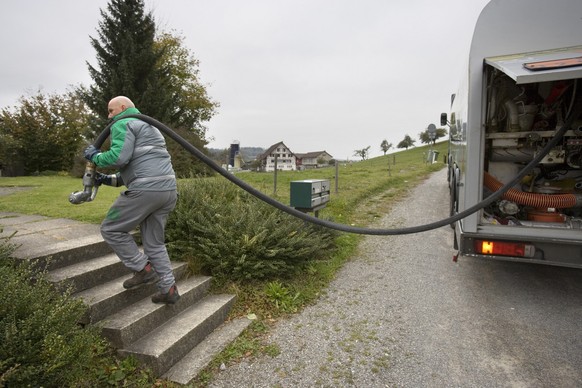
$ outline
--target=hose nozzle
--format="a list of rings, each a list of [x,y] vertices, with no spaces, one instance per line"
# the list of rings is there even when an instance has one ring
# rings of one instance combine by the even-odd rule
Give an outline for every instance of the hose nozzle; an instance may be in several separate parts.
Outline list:
[[[74,192],[69,195],[69,202],[72,204],[80,204],[85,202],[89,202],[95,199],[99,187],[95,185],[95,164],[91,162],[87,162],[84,174],[83,179],[84,190]]]

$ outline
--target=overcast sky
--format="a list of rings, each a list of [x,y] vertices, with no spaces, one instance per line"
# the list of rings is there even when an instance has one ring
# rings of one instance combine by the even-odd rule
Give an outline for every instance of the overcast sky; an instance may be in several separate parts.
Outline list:
[[[455,92],[463,70],[475,21],[488,0],[321,0],[206,0],[145,0],[147,10],[152,11],[160,29],[181,33],[185,38],[185,44],[200,62],[200,77],[212,98],[221,104],[217,114],[207,125],[211,148],[227,148],[234,139],[243,147],[256,146],[266,148],[282,140],[295,153],[325,150],[336,158],[357,160],[353,151],[370,146],[370,157],[381,155],[380,144],[384,139],[396,146],[407,134],[415,139],[431,122],[439,126],[440,113],[448,110],[451,94]],[[21,96],[34,95],[39,89],[46,93],[63,93],[72,85],[91,84],[86,62],[95,63],[95,54],[88,37],[96,37],[100,11],[107,6],[107,0],[19,0],[12,2],[2,2],[0,16],[0,108],[14,107]]]

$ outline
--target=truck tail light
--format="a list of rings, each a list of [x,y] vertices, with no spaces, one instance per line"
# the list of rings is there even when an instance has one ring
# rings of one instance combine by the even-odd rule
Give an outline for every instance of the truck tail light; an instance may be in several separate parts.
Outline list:
[[[498,241],[482,240],[475,240],[475,252],[480,254],[487,255],[509,256],[520,257],[533,257],[535,253],[535,247],[532,245],[519,242]]]

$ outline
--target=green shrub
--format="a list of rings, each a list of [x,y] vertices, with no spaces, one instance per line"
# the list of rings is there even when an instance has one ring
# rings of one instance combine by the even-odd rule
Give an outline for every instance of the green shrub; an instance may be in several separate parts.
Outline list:
[[[93,360],[98,355],[96,346],[106,347],[95,330],[83,329],[76,324],[86,308],[80,300],[71,299],[67,293],[63,295],[56,292],[46,278],[46,273],[34,269],[27,263],[22,263],[16,266],[4,256],[0,261],[0,344],[0,385],[15,386],[69,386],[85,384],[87,371]],[[2,253],[8,252],[3,248]]]
[[[150,373],[137,367],[132,359],[118,360],[109,345],[100,335],[97,327],[91,326],[83,328],[76,324],[84,313],[86,308],[80,300],[72,298],[69,292],[61,293],[55,290],[44,271],[36,269],[28,262],[17,264],[10,257],[15,247],[6,240],[1,240],[0,248],[0,386],[15,387],[27,386],[36,387],[78,387],[139,385],[152,382]]]
[[[295,273],[312,260],[327,258],[333,243],[333,232],[304,222],[272,207],[255,198],[233,184],[221,178],[205,178],[180,181],[178,205],[169,218],[166,233],[170,253],[174,258],[189,262],[193,270],[219,277],[226,277],[232,280],[265,279],[289,276]]]
[[[0,387],[42,386],[46,387],[151,386],[153,382],[151,371],[144,369],[137,364],[135,359],[131,357],[121,360],[116,358],[113,350],[99,334],[97,327],[91,326],[83,328],[76,324],[86,308],[80,300],[72,298],[68,292],[61,294],[56,291],[46,277],[46,272],[33,269],[31,265],[23,263],[17,266],[8,257],[13,251],[13,247],[5,242],[0,242],[0,345]]]

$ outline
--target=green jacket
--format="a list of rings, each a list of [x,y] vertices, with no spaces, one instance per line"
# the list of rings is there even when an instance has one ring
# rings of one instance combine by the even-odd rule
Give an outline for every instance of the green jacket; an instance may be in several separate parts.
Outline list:
[[[143,121],[133,118],[122,118],[132,114],[141,114],[137,108],[129,108],[112,118],[117,121],[111,126],[111,146],[109,150],[96,155],[92,160],[98,167],[118,167],[120,175],[127,188],[131,190],[156,191],[163,191],[176,190],[176,179],[164,138],[158,129]]]

